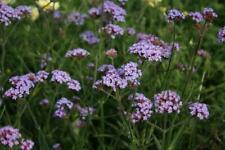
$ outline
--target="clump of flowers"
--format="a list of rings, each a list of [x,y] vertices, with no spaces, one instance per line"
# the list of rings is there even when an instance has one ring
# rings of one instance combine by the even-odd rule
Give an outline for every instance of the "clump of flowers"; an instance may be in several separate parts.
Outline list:
[[[74,104],[72,103],[74,102],[72,102],[66,98],[62,97],[64,98],[59,99],[56,103],[55,107],[56,109],[54,113],[54,116],[60,118],[64,118],[67,114],[68,116],[68,112],[72,109]]]
[[[131,115],[130,117],[132,122],[135,123],[148,120],[152,115],[153,111],[152,110],[153,105],[151,101],[141,93],[136,93],[136,94],[129,96],[129,100],[132,100],[132,106],[134,110]]]
[[[112,38],[114,39],[115,37],[120,36],[124,34],[124,32],[123,28],[120,27],[120,26],[113,24],[110,24],[106,25],[104,28],[103,26],[101,30],[111,37]]]
[[[30,140],[22,140],[21,143],[21,147],[20,145],[21,150],[32,150],[34,145],[34,142]]]
[[[93,7],[92,8],[88,10],[88,14],[92,17],[95,18],[100,17],[101,13],[101,8],[97,7],[99,8]]]
[[[48,73],[45,71],[40,71],[35,74],[34,73],[30,73],[20,76],[13,76],[13,77],[9,79],[9,81],[12,85],[12,87],[5,92],[4,95],[4,96],[12,98],[14,100],[25,97],[25,96],[30,94],[30,90],[35,86],[35,83],[44,82],[48,77],[49,73]]]
[[[67,72],[59,70],[56,70],[52,71],[52,76],[51,81],[56,82],[60,84],[66,83],[71,80],[71,78],[69,74]]]
[[[129,47],[128,51],[132,54],[134,54],[140,57],[141,59],[146,60],[152,62],[156,62],[160,61],[164,58],[169,58],[171,54],[173,46],[170,45],[161,40],[157,37],[153,35],[143,34],[138,34],[138,36],[139,42],[135,43],[130,47]]]
[[[135,86],[139,85],[139,79],[142,75],[141,70],[138,69],[138,65],[137,64],[133,62],[130,62],[126,64],[117,69],[113,66],[109,65],[104,65],[97,70],[99,70],[104,73],[104,74],[101,79],[96,81],[93,86],[95,88],[99,88],[103,86],[105,86],[113,89],[113,91],[116,91],[118,89],[123,89],[127,87],[128,85],[131,87],[137,87]]]
[[[69,50],[65,55],[65,57],[70,58],[84,58],[88,56],[89,55],[91,54],[86,50],[81,48],[75,48],[77,49]]]
[[[213,19],[217,18],[218,16],[214,11],[212,8],[204,8],[202,13],[205,20],[210,21],[210,22],[214,20]]]
[[[96,44],[100,41],[98,37],[94,35],[94,33],[90,31],[86,31],[84,32],[80,34],[82,35],[80,35],[82,39],[86,42],[91,45]]]
[[[31,11],[30,7],[24,5],[18,6],[18,7],[14,9],[14,8],[8,5],[1,2],[0,3],[0,23],[4,24],[6,26],[10,25],[12,22],[12,21],[16,20],[20,20],[22,17],[31,13]]]
[[[191,115],[196,117],[200,119],[200,120],[207,119],[209,117],[209,113],[207,105],[203,103],[195,102],[196,103],[191,103],[189,106],[190,113]]]
[[[13,127],[8,125],[8,126],[1,127],[0,130],[0,144],[4,145],[5,146],[6,146],[11,149],[15,146],[20,145],[21,150],[29,150],[33,149],[34,143],[34,142],[30,140],[26,140],[22,139],[22,136],[19,130],[20,129],[13,128]]]
[[[182,19],[186,19],[185,18],[184,14],[180,11],[176,9],[172,9],[168,11],[166,17],[168,22],[179,21],[184,20]]]
[[[202,22],[204,20],[203,15],[199,12],[190,12],[189,15],[193,21],[197,22],[195,23],[199,23]]]
[[[163,91],[159,93],[154,95],[154,104],[156,112],[163,114],[164,113],[170,113],[174,112],[179,113],[180,111],[181,105],[182,107],[182,101],[181,103],[180,97],[176,92],[169,90],[165,91]]]
[[[72,90],[77,91],[77,92],[81,90],[81,88],[80,84],[77,80],[73,80],[73,79],[67,82],[67,84],[68,88]]]
[[[218,40],[219,42],[224,43],[225,41],[225,25],[223,28],[219,29],[218,36]]]
[[[99,72],[105,73],[106,72],[110,70],[115,69],[115,67],[113,65],[109,64],[104,64],[100,66],[97,70]]]
[[[76,105],[76,109],[77,109],[80,115],[80,117],[83,121],[84,120],[89,116],[94,114],[95,113],[95,109],[92,107],[81,107],[80,105]]]
[[[84,24],[85,20],[87,17],[87,15],[79,12],[73,12],[69,14],[67,20],[68,18],[68,22],[73,23],[76,25],[80,26]]]
[[[124,22],[125,20],[126,11],[122,8],[114,3],[115,2],[109,1],[108,0],[104,2],[103,7],[103,12],[110,15],[113,19],[113,20],[117,21]]]

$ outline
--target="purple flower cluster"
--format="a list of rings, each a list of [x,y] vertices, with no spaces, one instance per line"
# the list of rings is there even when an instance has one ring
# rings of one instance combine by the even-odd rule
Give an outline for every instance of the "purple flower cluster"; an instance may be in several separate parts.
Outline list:
[[[76,105],[76,108],[78,111],[82,120],[84,120],[89,116],[94,114],[95,113],[95,109],[92,107],[81,107],[80,105]]]
[[[218,16],[214,11],[212,8],[204,8],[202,13],[204,18],[206,21],[210,21],[210,22],[214,19],[218,17]]]
[[[137,93],[134,95],[129,96],[129,99],[133,101],[132,104],[132,108],[133,106],[134,110],[131,115],[131,120],[134,124],[135,123],[148,120],[152,115],[153,111],[152,110],[153,105],[151,101],[141,93]]]
[[[20,149],[23,150],[32,150],[34,145],[34,142],[30,140],[22,140],[21,143]]]
[[[20,145],[21,150],[29,150],[33,149],[34,143],[34,142],[30,140],[26,140],[22,139],[22,136],[18,129],[14,128],[10,126],[5,126],[0,128],[0,144],[1,144],[10,148],[11,149],[15,146]]]
[[[66,83],[71,80],[71,78],[69,74],[67,72],[59,70],[56,70],[52,71],[52,76],[51,81],[56,82],[60,84]]]
[[[92,87],[97,88],[104,86],[111,88],[115,91],[118,89],[123,89],[127,87],[128,85],[132,87],[137,87],[135,86],[139,85],[139,79],[142,75],[141,70],[138,69],[138,65],[137,64],[133,62],[130,62],[126,64],[117,69],[114,66],[110,65],[104,65],[98,69],[99,71],[104,72],[104,75],[103,75],[101,80],[97,80]]]
[[[1,2],[0,3],[0,23],[2,23],[6,26],[10,25],[14,20],[19,20],[24,16],[31,13],[31,11],[30,7],[22,5],[17,7],[18,8],[13,8],[10,6]]]
[[[86,42],[91,45],[96,44],[100,41],[98,37],[94,35],[94,33],[90,31],[86,31],[84,32],[80,34],[82,35],[80,35],[82,39]]]
[[[54,113],[54,116],[60,118],[64,118],[67,114],[68,116],[68,112],[72,109],[74,104],[72,104],[74,103],[68,100],[69,99],[62,97],[64,98],[59,99],[56,103],[55,107],[56,109]]]
[[[81,48],[77,48],[72,50],[67,51],[67,54],[66,52],[65,57],[70,58],[84,58],[88,56],[89,55],[91,54],[88,52],[88,51]]]
[[[172,9],[168,11],[166,17],[168,22],[179,21],[185,19],[185,18],[184,14],[180,11],[176,9]]]
[[[208,108],[206,104],[202,103],[194,102],[196,103],[191,103],[189,106],[190,114],[193,116],[195,116],[201,120],[206,119],[209,117],[209,113]]]
[[[87,15],[79,12],[73,12],[69,14],[67,20],[68,18],[68,22],[74,23],[76,25],[80,26],[84,24],[85,20],[87,17]]]
[[[120,36],[124,34],[124,29],[117,25],[113,24],[110,24],[106,25],[104,28],[103,26],[101,30],[111,37],[112,38],[114,39],[115,37]]]
[[[126,11],[122,8],[114,3],[114,2],[107,0],[104,2],[103,8],[103,12],[110,15],[113,19],[113,20],[117,21],[124,22],[125,20]]]
[[[172,46],[159,39],[158,37],[151,35],[143,34],[139,34],[139,42],[135,43],[130,47],[129,47],[128,51],[132,54],[134,54],[138,55],[141,59],[147,60],[151,62],[155,62],[160,61],[164,58],[169,58],[171,54],[172,48]]]
[[[173,91],[167,90],[168,91],[163,91],[160,93],[154,95],[154,104],[156,112],[163,114],[164,113],[170,113],[175,112],[179,113],[180,112],[180,108],[182,105],[182,101],[181,103],[180,97],[177,93]]]
[[[199,12],[190,12],[189,15],[192,19],[194,21],[197,23],[202,22],[204,20],[203,15]]]
[[[110,70],[115,69],[115,67],[113,65],[109,64],[104,64],[100,66],[97,70],[99,72],[105,73],[106,72]]]
[[[91,7],[93,8],[89,9],[88,14],[92,17],[96,18],[100,16],[101,14],[101,8],[100,7],[96,8],[97,7]]]
[[[35,74],[33,73],[29,73],[25,75],[19,76],[15,76],[9,79],[9,80],[12,85],[12,87],[7,90],[4,94],[4,96],[12,98],[14,100],[18,99],[30,94],[30,90],[35,86],[35,83],[42,82],[48,78],[48,73],[44,71],[39,71],[39,72]]]
[[[127,30],[127,34],[131,36],[136,34],[136,32],[134,28],[130,27],[128,27]]]
[[[225,25],[223,28],[219,29],[218,36],[218,38],[219,42],[224,43],[225,41]]]
[[[76,80],[72,79],[68,73],[64,71],[59,70],[56,70],[52,71],[52,76],[51,81],[56,82],[60,84],[67,84],[69,90],[70,89],[78,92],[79,90],[80,92],[81,88],[80,83]]]

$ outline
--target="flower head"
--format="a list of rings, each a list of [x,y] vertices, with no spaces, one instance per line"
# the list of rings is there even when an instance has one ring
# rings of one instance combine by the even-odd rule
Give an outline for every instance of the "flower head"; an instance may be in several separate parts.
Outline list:
[[[79,12],[73,12],[69,14],[67,20],[68,18],[68,22],[74,23],[76,25],[80,26],[84,24],[85,20],[87,17],[87,15]]]
[[[210,21],[210,22],[214,19],[218,17],[218,16],[214,11],[212,8],[204,8],[202,13],[205,20]]]
[[[73,80],[73,79],[67,82],[67,84],[68,88],[75,91],[80,91],[81,89],[80,83],[76,80]]]
[[[12,147],[19,144],[19,141],[21,137],[21,135],[18,129],[14,128],[10,126],[3,126],[5,127],[1,127],[0,130],[0,142],[1,144],[9,147],[9,148],[13,148]]]
[[[20,145],[20,149],[23,150],[32,150],[34,145],[34,142],[30,140],[22,140],[22,141]]]
[[[218,40],[220,43],[224,43],[225,41],[225,25],[223,28],[219,29],[218,36]]]
[[[206,104],[202,103],[194,102],[196,103],[190,103],[189,107],[190,113],[192,116],[195,116],[201,120],[206,119],[209,117],[209,113],[208,108]]]
[[[166,17],[168,22],[176,21],[180,21],[184,19],[185,19],[185,18],[184,14],[180,11],[176,9],[172,9],[167,12],[167,16]]]
[[[162,91],[162,92],[155,95],[154,96],[154,103],[156,111],[157,112],[162,114],[165,113],[170,113],[174,112],[178,113],[180,112],[180,108],[182,105],[182,101],[181,103],[180,97],[177,93],[173,91],[168,90],[166,91]]]
[[[65,57],[70,58],[84,58],[88,56],[89,55],[91,54],[86,50],[81,48],[75,48],[77,49],[69,50],[65,55]]]
[[[95,36],[93,32],[89,31],[84,31],[86,32],[81,33],[81,35],[80,35],[82,39],[86,42],[91,45],[96,44],[101,40],[96,36]]]
[[[204,20],[203,15],[199,12],[190,12],[189,15],[193,21],[197,22],[195,23],[199,23],[202,22]]]
[[[60,84],[66,83],[71,80],[71,78],[69,74],[67,72],[59,70],[55,70],[53,71],[52,72],[52,76],[51,81],[56,82],[58,82]]]
[[[120,26],[113,24],[109,24],[107,25],[101,29],[101,30],[111,37],[112,38],[114,39],[115,37],[120,36],[124,34],[124,32],[123,28],[120,27]]]

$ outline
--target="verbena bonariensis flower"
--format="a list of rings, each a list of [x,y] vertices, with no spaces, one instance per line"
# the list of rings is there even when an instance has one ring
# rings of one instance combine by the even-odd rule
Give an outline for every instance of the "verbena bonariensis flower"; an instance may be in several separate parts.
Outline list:
[[[20,145],[20,149],[23,150],[32,150],[34,146],[34,142],[30,140],[22,140]]]
[[[11,147],[18,145],[21,137],[21,134],[18,129],[14,128],[10,126],[3,126],[5,127],[1,127],[0,130],[0,142],[1,144],[9,147],[9,148],[13,148]]]
[[[135,86],[139,85],[139,79],[141,76],[142,74],[140,69],[139,71],[137,64],[132,62],[130,62],[126,64],[117,69],[113,66],[109,65],[105,65],[100,68],[99,70],[101,70],[104,74],[101,79],[102,80],[98,80],[94,83],[93,88],[101,88],[105,86],[105,87],[112,88],[113,91],[115,91],[118,89],[123,89],[127,87],[128,85],[131,87],[137,87]]]
[[[131,36],[136,34],[136,32],[134,28],[129,27],[128,29],[127,27],[127,31],[128,35],[130,35]]]
[[[81,89],[80,83],[76,80],[71,79],[71,80],[67,82],[67,85],[69,89],[77,91],[80,91]]]
[[[219,29],[218,36],[218,40],[219,42],[224,43],[225,41],[225,25],[223,28]]]
[[[130,86],[134,86],[135,87],[140,84],[139,81],[139,80],[142,75],[141,69],[140,71],[138,68],[138,64],[133,62],[130,62],[126,64],[121,66],[122,67],[118,69],[119,72],[121,76],[123,76],[127,81]]]
[[[199,23],[203,21],[204,21],[203,15],[199,12],[190,12],[189,15],[193,21],[197,22],[195,23]]]
[[[76,25],[80,26],[84,24],[85,20],[87,17],[87,15],[79,12],[73,12],[69,14],[67,20],[68,18],[68,22],[74,23]]]
[[[166,17],[168,22],[179,21],[184,20],[182,19],[186,19],[185,18],[184,14],[180,11],[176,9],[172,9],[168,11]]]
[[[135,123],[148,120],[152,115],[153,111],[152,110],[153,105],[151,101],[141,93],[136,93],[136,94],[129,96],[130,100],[132,100],[132,106],[134,109],[134,110],[131,115],[131,120],[134,124]]]
[[[124,34],[124,32],[123,28],[120,27],[120,26],[113,24],[110,24],[106,25],[104,28],[103,26],[101,30],[111,37],[112,38],[114,39],[115,37],[120,36]]]
[[[100,66],[97,70],[99,72],[100,72],[104,73],[112,69],[116,69],[115,68],[113,65],[109,64],[104,64]]]
[[[51,81],[56,82],[60,84],[66,83],[71,80],[71,78],[69,74],[67,72],[59,70],[56,70],[52,71],[52,76]]]
[[[38,71],[35,76],[35,82],[43,82],[48,78],[49,74],[48,72],[41,70],[42,71]]]
[[[21,5],[15,8],[15,9],[8,5],[1,2],[0,3],[0,23],[2,23],[6,26],[10,25],[12,22],[12,21],[21,19],[22,17],[26,15],[30,15],[31,13],[31,8],[27,6],[23,5]]]
[[[0,3],[0,22],[4,24],[6,26],[10,25],[11,24],[13,20],[18,19],[19,19],[18,13],[15,11],[15,9],[10,6],[5,4],[1,2]]]
[[[76,108],[78,111],[82,120],[84,120],[89,116],[94,114],[95,110],[93,107],[81,107],[80,105],[76,105]]]
[[[34,87],[34,83],[33,81],[35,78],[35,74],[34,76],[33,74],[31,79],[31,74],[27,75],[19,76],[15,76],[11,78],[9,79],[11,80],[9,80],[12,85],[12,87],[5,92],[4,95],[4,96],[12,98],[14,100],[18,99],[30,94],[30,89]]]
[[[211,8],[204,8],[202,13],[205,20],[210,21],[210,22],[214,20],[212,19],[214,19],[219,16],[214,12],[215,11]]]
[[[81,48],[77,48],[72,50],[67,51],[67,54],[66,52],[65,57],[70,58],[84,58],[88,56],[89,55],[91,54],[86,50]]]
[[[17,6],[15,9],[16,12],[20,18],[27,15],[31,15],[31,7],[24,5],[19,5],[21,6]]]
[[[95,8],[97,7],[92,7],[94,8],[90,8],[88,11],[88,14],[92,17],[96,18],[100,16],[101,14],[101,8],[99,7]]]
[[[57,10],[56,9],[53,13],[53,18],[57,20],[61,18],[62,16],[62,15],[61,11]]]
[[[191,103],[189,106],[190,114],[193,116],[195,116],[201,120],[206,119],[209,117],[209,113],[207,105],[203,103],[195,102],[196,103]]]
[[[52,146],[53,150],[61,150],[61,146],[60,143],[56,143]]]
[[[82,39],[86,42],[91,45],[96,44],[101,40],[96,36],[95,36],[93,32],[89,31],[84,31],[86,32],[81,33],[81,35],[80,35]]]
[[[125,20],[126,11],[122,8],[114,3],[115,2],[109,1],[108,0],[104,2],[103,8],[103,12],[109,14],[113,19],[113,20],[117,21],[124,22]]]
[[[64,98],[59,99],[56,104],[55,107],[56,109],[54,113],[54,116],[59,118],[63,118],[68,114],[68,110],[69,112],[73,107],[74,103],[73,105],[73,102],[72,102],[66,98],[62,97]]]
[[[199,49],[197,52],[197,54],[199,57],[206,58],[210,57],[210,54],[206,51],[202,49]]]
[[[42,106],[48,106],[49,104],[49,100],[45,98],[46,99],[43,99],[38,103]]]
[[[163,114],[164,113],[170,113],[174,112],[179,113],[180,111],[181,105],[182,107],[182,101],[181,103],[180,97],[176,92],[169,90],[165,91],[163,91],[159,93],[154,95],[154,104],[156,112]]]

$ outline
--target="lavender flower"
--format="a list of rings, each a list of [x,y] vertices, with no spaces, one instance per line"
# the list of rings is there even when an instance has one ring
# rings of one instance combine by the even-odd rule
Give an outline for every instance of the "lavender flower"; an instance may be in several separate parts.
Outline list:
[[[124,32],[123,28],[120,27],[120,26],[112,24],[109,24],[107,25],[101,29],[101,30],[111,37],[112,38],[114,39],[115,37],[120,36],[124,34]]]
[[[166,17],[168,22],[179,21],[185,19],[185,18],[184,14],[180,11],[176,9],[172,9],[167,12],[167,16]]]
[[[79,91],[81,90],[80,84],[77,80],[73,80],[73,79],[67,82],[67,84],[68,88],[72,90]]]
[[[134,124],[135,123],[148,120],[151,116],[153,112],[152,109],[153,105],[151,101],[141,93],[136,93],[135,95],[131,95],[129,99],[133,101],[132,106],[134,108],[134,112],[132,112],[131,116],[131,120]]]
[[[35,78],[35,82],[44,82],[48,77],[49,73],[45,71],[40,71],[36,73]]]
[[[88,14],[92,17],[96,18],[100,16],[101,14],[101,8],[98,8],[94,7],[90,9],[89,8]]]
[[[80,35],[82,39],[86,42],[91,45],[96,44],[100,41],[98,37],[95,36],[93,32],[89,31],[86,31],[84,32]]]
[[[34,142],[30,140],[22,140],[20,147],[21,150],[32,150],[34,145]]]
[[[104,2],[103,8],[103,12],[108,14],[111,15],[112,18],[116,21],[124,22],[125,20],[126,11],[122,8],[114,3],[115,2],[109,1],[108,0]]]
[[[52,76],[51,81],[56,82],[58,82],[60,84],[66,83],[71,80],[71,79],[70,75],[66,72],[59,70],[55,70],[53,71],[52,72]]]
[[[1,144],[9,147],[10,148],[19,144],[19,140],[21,137],[21,135],[18,129],[14,128],[10,126],[3,126],[5,127],[1,127],[0,130],[0,142]]]
[[[195,21],[197,23],[201,22],[205,19],[203,19],[203,15],[199,12],[190,12],[189,15],[193,21]]]
[[[68,21],[75,24],[76,25],[80,26],[84,24],[85,20],[87,17],[87,15],[85,14],[83,14],[79,12],[74,12],[70,13],[68,17]]]
[[[32,79],[30,75],[31,74],[26,74],[28,75],[19,76],[15,76],[13,77],[9,80],[13,86],[4,93],[4,96],[12,98],[14,100],[18,99],[30,94],[30,89],[34,87],[34,84],[33,79],[35,79],[35,75],[32,75]]]
[[[223,28],[219,29],[218,36],[218,40],[219,42],[224,43],[225,41],[225,25]]]
[[[141,69],[140,71],[138,68],[138,67],[137,63],[131,62],[130,62],[126,64],[121,66],[121,68],[119,70],[121,75],[124,76],[125,80],[127,80],[127,81],[131,86],[135,86],[135,87],[140,84],[138,80],[139,80],[139,79],[142,75]]]
[[[206,119],[209,117],[209,113],[208,108],[206,104],[202,103],[194,102],[196,103],[191,103],[189,106],[190,114],[193,116],[195,116],[201,120]]]
[[[89,55],[91,54],[88,52],[88,51],[81,48],[75,48],[77,49],[69,50],[65,55],[65,57],[70,58],[84,58],[88,56]]]
[[[14,10],[15,9],[1,2],[0,3],[0,23],[2,23],[6,26],[10,25],[11,24],[13,20],[18,19],[19,19],[18,13]]]
[[[166,91],[162,91],[162,92],[155,95],[154,96],[154,103],[156,111],[157,112],[162,114],[165,113],[170,113],[175,112],[179,113],[180,112],[180,108],[182,105],[182,101],[181,103],[180,97],[177,93],[173,91],[168,90]]]
[[[129,27],[128,29],[127,27],[127,31],[128,35],[132,36],[133,34],[134,36],[136,32],[134,28]]]
[[[67,112],[73,108],[73,102],[69,101],[68,99],[63,97],[64,98],[59,99],[56,104],[55,107],[56,109],[54,113],[54,116],[59,118],[63,118],[69,113]]]
[[[205,20],[210,21],[210,22],[214,19],[218,17],[218,16],[214,11],[212,8],[204,8],[202,13]]]
[[[76,107],[79,112],[81,119],[84,120],[89,116],[94,114],[95,110],[93,107],[82,107],[79,105],[76,106]]]

